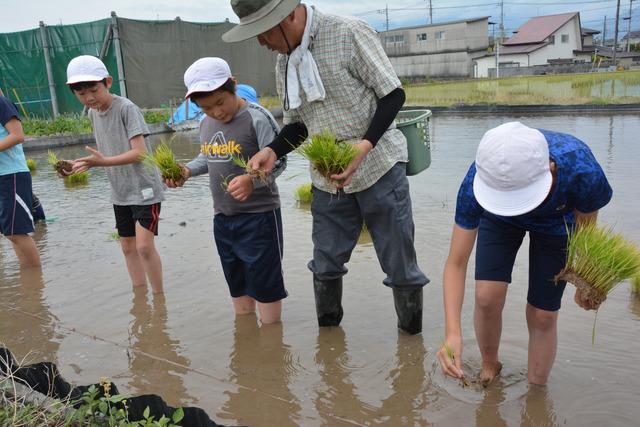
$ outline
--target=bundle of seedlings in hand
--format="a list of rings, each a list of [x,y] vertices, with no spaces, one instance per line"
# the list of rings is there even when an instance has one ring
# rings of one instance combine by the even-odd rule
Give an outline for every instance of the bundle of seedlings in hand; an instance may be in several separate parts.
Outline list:
[[[567,252],[567,265],[555,278],[556,282],[561,279],[573,284],[582,291],[584,298],[591,304],[596,307],[605,300],[608,295],[621,281],[640,275],[640,252],[636,246],[621,235],[616,233],[609,227],[600,227],[594,223],[590,223],[570,232],[568,237]]]
[[[337,142],[335,136],[326,130],[325,132],[312,136],[310,142],[301,145],[295,150],[300,154],[307,159],[318,172],[331,182],[331,175],[342,173],[358,154],[357,148],[350,144]]]
[[[235,165],[236,165],[244,170],[246,175],[247,174],[254,178],[255,178],[261,181],[265,184],[267,184],[267,173],[261,170],[257,170],[250,167],[245,159],[241,156],[232,156],[232,159]]]
[[[25,160],[28,168],[30,172],[32,172],[36,171],[37,167],[37,164],[35,160],[30,158]]]
[[[174,153],[166,142],[162,141],[155,149],[152,153],[147,153],[143,156],[143,160],[149,167],[158,167],[163,178],[168,180],[179,181],[183,179],[182,170],[180,166],[175,159]]]
[[[48,150],[48,163],[52,165],[54,169],[58,174],[58,175],[63,177],[72,171],[73,165],[70,161],[64,160],[59,160],[56,154],[52,150]]]

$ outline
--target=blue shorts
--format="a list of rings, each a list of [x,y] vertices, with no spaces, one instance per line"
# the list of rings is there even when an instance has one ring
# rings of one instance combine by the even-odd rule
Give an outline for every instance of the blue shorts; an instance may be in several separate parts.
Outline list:
[[[0,231],[4,236],[19,235],[25,235],[34,231],[33,219],[31,211],[32,203],[32,184],[30,172],[20,172],[17,173],[0,176]]]
[[[283,242],[282,223],[280,209],[275,210],[263,213],[240,214],[229,216],[218,214],[214,216],[214,237],[226,280],[232,297],[249,296],[261,303],[269,303],[278,301],[288,297],[284,284],[281,259],[283,255]]]
[[[549,311],[556,311],[560,309],[562,296],[567,282],[561,281],[555,284],[554,278],[564,267],[566,263],[566,255],[567,235],[552,235],[533,232],[529,232],[530,243],[529,252],[529,280],[527,302],[538,309]],[[527,231],[496,219],[482,218],[480,222],[476,247],[476,265],[475,280],[496,281],[511,283],[511,276],[516,255]]]

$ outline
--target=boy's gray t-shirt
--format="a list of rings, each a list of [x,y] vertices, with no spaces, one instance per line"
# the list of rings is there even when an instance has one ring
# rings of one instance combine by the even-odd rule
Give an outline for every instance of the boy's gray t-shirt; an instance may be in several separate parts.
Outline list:
[[[100,112],[91,108],[88,115],[93,127],[98,150],[105,156],[115,156],[131,150],[130,139],[139,135],[147,136],[149,131],[141,111],[134,103],[127,99],[113,94],[113,102],[106,112]],[[104,167],[111,186],[111,202],[115,205],[148,205],[164,201],[164,186],[157,168],[150,169],[142,162],[125,165]],[[151,152],[150,143],[145,139],[146,151]]]
[[[187,165],[193,176],[203,174],[208,172],[215,214],[233,215],[245,213],[259,213],[271,211],[280,207],[279,195],[275,179],[286,167],[286,158],[280,159],[272,172],[268,175],[266,183],[253,179],[254,190],[248,200],[241,203],[228,194],[224,184],[236,176],[244,174],[244,170],[233,162],[233,155],[248,160],[260,150],[272,142],[279,132],[279,127],[270,113],[260,105],[247,102],[229,123],[222,123],[206,116],[200,126],[201,153]]]

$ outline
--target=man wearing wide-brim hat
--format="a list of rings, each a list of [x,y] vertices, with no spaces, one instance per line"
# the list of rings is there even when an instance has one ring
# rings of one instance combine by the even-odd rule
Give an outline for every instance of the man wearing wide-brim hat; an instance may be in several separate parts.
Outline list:
[[[231,5],[241,22],[222,36],[224,41],[235,42],[256,37],[261,45],[279,53],[276,68],[277,89],[284,106],[284,126],[279,137],[250,160],[250,166],[270,171],[276,160],[294,149],[290,142],[307,132],[312,135],[328,130],[339,140],[354,144],[359,154],[343,173],[331,176],[329,181],[312,168],[313,196],[312,206],[314,254],[308,266],[312,273],[319,326],[337,326],[342,318],[342,278],[347,272],[346,265],[357,242],[364,221],[370,231],[380,264],[386,275],[383,283],[392,289],[400,329],[411,334],[420,333],[422,328],[422,287],[429,281],[417,265],[414,243],[414,228],[406,169],[407,155],[406,140],[401,132],[395,128],[394,119],[405,100],[405,94],[375,31],[365,22],[357,19],[325,14],[296,0],[231,0]]]

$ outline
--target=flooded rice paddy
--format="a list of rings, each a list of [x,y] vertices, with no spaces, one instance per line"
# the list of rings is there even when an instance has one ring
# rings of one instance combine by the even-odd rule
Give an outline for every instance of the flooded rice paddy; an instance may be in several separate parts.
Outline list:
[[[369,239],[356,246],[345,281],[343,302],[345,313],[341,328],[319,330],[316,324],[311,276],[305,265],[312,255],[310,211],[295,204],[293,189],[309,180],[306,161],[292,155],[286,173],[279,179],[285,235],[285,280],[290,296],[285,300],[282,326],[260,327],[254,316],[235,319],[212,236],[212,204],[206,176],[193,179],[183,189],[167,191],[157,243],[164,264],[165,294],[162,298],[131,289],[118,241],[113,240],[114,222],[104,170],[91,170],[88,186],[68,189],[46,164],[46,152],[26,153],[39,162],[33,185],[51,221],[34,234],[44,262],[42,272],[20,272],[8,241],[0,237],[0,340],[26,361],[56,361],[67,380],[79,384],[95,383],[102,375],[110,378],[127,394],[157,393],[171,405],[201,406],[219,423],[231,425],[282,426],[440,425],[445,426],[635,426],[640,415],[640,299],[633,296],[626,282],[613,292],[598,314],[595,346],[590,343],[594,312],[585,312],[573,303],[574,288],[568,285],[560,315],[558,355],[547,387],[529,387],[526,380],[527,334],[525,319],[527,252],[523,247],[517,261],[505,309],[501,355],[503,374],[489,389],[462,388],[456,381],[442,377],[434,356],[443,337],[441,276],[448,247],[457,189],[485,129],[516,118],[528,125],[572,133],[589,143],[614,187],[614,198],[599,217],[639,243],[640,118],[636,115],[494,117],[486,116],[437,116],[433,123],[432,167],[410,179],[419,263],[432,281],[424,293],[424,333],[420,336],[398,335],[391,291],[380,283],[384,277]],[[472,328],[473,260],[469,268],[463,319],[465,369],[470,376],[479,370],[480,358]],[[199,151],[195,134],[177,135],[173,147],[181,159],[190,159]],[[59,149],[60,158],[81,156],[82,147]]]

